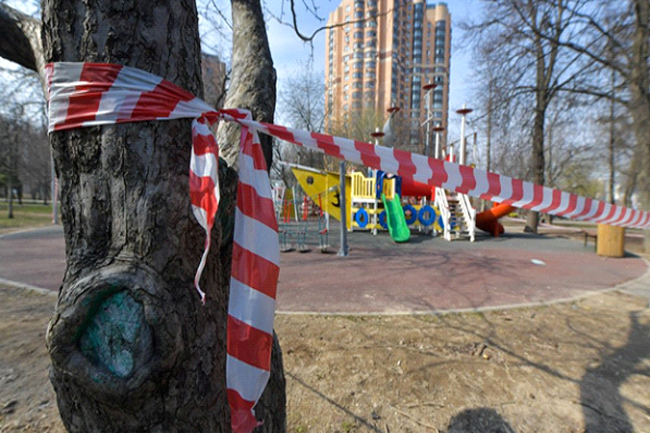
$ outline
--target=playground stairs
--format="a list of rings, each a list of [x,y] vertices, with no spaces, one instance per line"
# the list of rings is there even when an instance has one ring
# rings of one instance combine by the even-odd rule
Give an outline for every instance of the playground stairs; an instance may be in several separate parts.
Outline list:
[[[436,188],[435,199],[435,205],[440,210],[443,222],[443,237],[450,242],[452,238],[459,239],[467,239],[473,242],[475,241],[476,219],[476,211],[472,206],[468,196],[464,194],[448,192],[440,188]]]

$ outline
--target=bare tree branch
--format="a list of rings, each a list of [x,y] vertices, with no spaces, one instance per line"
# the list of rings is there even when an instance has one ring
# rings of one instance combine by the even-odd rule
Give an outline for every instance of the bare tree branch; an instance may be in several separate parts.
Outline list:
[[[41,41],[41,24],[39,20],[22,13],[10,7],[3,3],[0,3],[0,28],[2,28],[3,35],[0,39],[0,56],[8,60],[16,63],[26,68],[40,73],[43,69],[43,61]]]

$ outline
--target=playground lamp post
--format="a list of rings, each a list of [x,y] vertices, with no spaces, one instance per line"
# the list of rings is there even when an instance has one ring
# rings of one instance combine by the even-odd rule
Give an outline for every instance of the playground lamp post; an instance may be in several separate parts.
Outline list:
[[[459,164],[465,165],[466,161],[466,141],[465,136],[466,118],[467,114],[471,113],[474,109],[466,108],[464,103],[462,108],[456,111],[457,113],[461,115],[460,147]]]
[[[432,129],[436,133],[435,142],[434,157],[439,159],[440,157],[441,159],[440,150],[440,141],[441,135],[445,128],[439,124]]]
[[[385,133],[383,132],[377,127],[375,131],[370,134],[372,138],[373,137],[374,141],[374,145],[377,146],[379,145],[379,140],[384,137]],[[368,172],[368,176],[371,177],[373,176],[373,169],[369,167]]]
[[[345,162],[341,160],[339,170],[339,192],[340,190],[339,200],[341,213],[340,226],[340,247],[337,256],[347,257],[349,254],[349,250],[347,240],[347,219],[346,186]]]
[[[400,107],[396,106],[392,106],[387,109],[387,112],[391,114],[400,110]]]
[[[381,139],[385,134],[384,132],[380,131],[381,130],[377,127],[375,131],[370,134],[374,139],[374,145],[377,146],[379,145],[379,139]]]
[[[425,96],[426,114],[426,119],[423,124],[425,128],[426,133],[425,144],[425,154],[428,158],[430,151],[430,127],[433,120],[432,113],[432,94],[433,90],[437,87],[437,83],[424,84],[423,88],[426,92]]]

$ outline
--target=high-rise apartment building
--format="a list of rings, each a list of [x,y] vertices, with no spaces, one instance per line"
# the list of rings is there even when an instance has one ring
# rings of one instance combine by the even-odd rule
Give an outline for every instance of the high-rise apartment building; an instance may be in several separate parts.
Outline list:
[[[433,124],[447,128],[449,91],[449,74],[451,38],[451,18],[446,3],[427,4],[425,0],[343,0],[335,11],[330,14],[326,34],[326,56],[325,70],[327,126],[330,130],[346,121],[353,121],[354,115],[366,110],[374,110],[387,116],[387,109],[399,106],[401,118],[410,126],[410,144],[414,145],[424,140],[424,134],[420,134],[427,113],[425,85],[435,83],[436,87],[431,91]]]

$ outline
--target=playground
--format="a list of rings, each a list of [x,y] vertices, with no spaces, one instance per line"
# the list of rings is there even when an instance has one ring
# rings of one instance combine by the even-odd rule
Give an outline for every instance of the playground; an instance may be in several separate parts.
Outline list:
[[[375,173],[350,175],[346,229],[349,256],[339,258],[341,232],[334,213],[343,206],[335,179],[319,182],[313,170],[305,176],[305,184],[317,186],[319,193],[302,195],[277,190],[276,207],[282,251],[275,326],[282,346],[287,384],[288,432],[447,432],[562,433],[606,431],[650,432],[650,347],[647,343],[650,327],[648,263],[642,254],[637,232],[629,233],[628,252],[621,258],[598,257],[581,227],[542,226],[539,236],[523,232],[523,221],[509,217],[510,209],[479,212],[469,200],[414,183],[398,185],[398,178]],[[42,341],[64,267],[63,233],[59,226],[0,235],[0,433],[35,432],[63,433],[47,373],[50,361]]]

